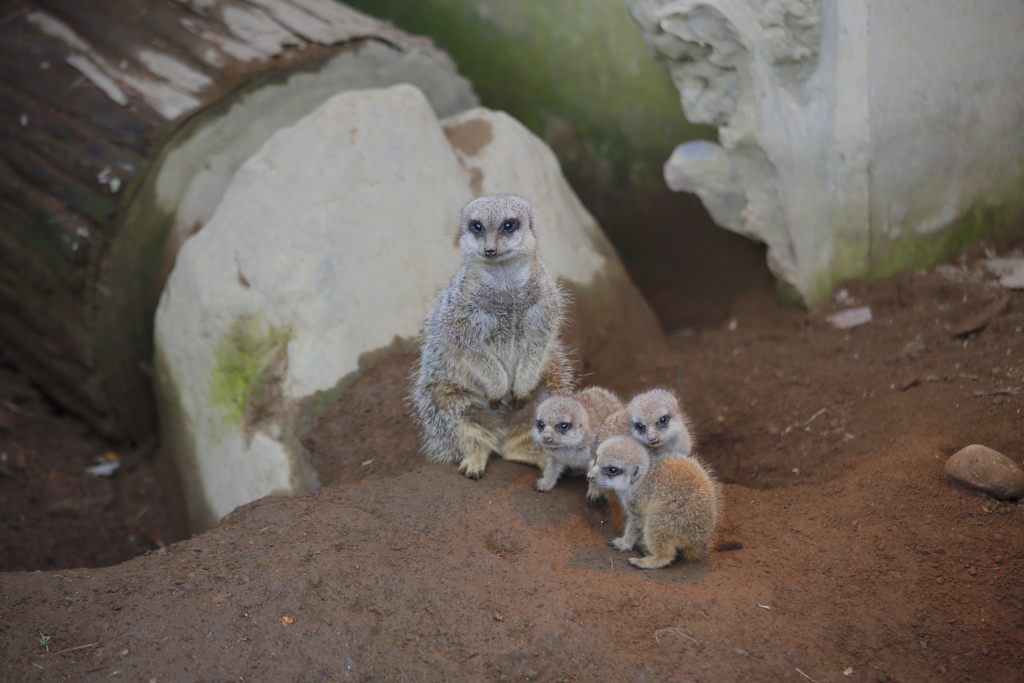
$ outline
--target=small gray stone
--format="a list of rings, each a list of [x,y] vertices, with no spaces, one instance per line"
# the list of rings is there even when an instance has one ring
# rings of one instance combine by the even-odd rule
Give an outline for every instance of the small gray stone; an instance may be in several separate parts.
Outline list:
[[[947,477],[953,482],[973,489],[977,489],[1002,500],[1024,497],[1024,471],[1008,458],[1000,453],[987,447],[975,444],[965,447],[950,457],[945,466]]]

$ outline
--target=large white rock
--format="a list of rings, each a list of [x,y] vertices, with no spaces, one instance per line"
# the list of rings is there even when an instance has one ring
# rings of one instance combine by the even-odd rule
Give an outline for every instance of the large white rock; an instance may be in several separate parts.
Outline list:
[[[300,72],[243,93],[220,115],[203,118],[175,143],[159,161],[154,174],[154,202],[158,211],[174,217],[163,258],[169,267],[182,243],[208,220],[240,164],[250,157],[275,131],[292,124],[340,91],[386,87],[400,83],[411,83],[424,91],[438,116],[445,117],[479,104],[468,81],[459,75],[447,55],[426,44],[415,50],[402,51],[381,42],[370,41],[357,49],[342,51],[327,60],[314,72]]]
[[[697,192],[718,224],[767,244],[770,268],[811,303],[821,300],[841,278],[858,275],[885,275],[903,267],[927,265],[948,255],[967,238],[1008,227],[1024,204],[1024,125],[1020,114],[1024,96],[1024,3],[1014,0],[967,4],[949,0],[625,0],[650,45],[668,62],[688,120],[719,127],[719,146],[702,141],[681,144],[665,166],[665,179],[674,190]]]
[[[543,256],[584,302],[577,310],[607,309],[603,315],[622,318],[639,335],[658,330],[652,315],[628,281],[598,227],[569,189],[550,150],[516,121],[502,113],[477,108],[440,123],[422,92],[401,84],[384,90],[352,91],[335,96],[293,126],[278,131],[238,171],[206,226],[182,246],[156,314],[157,386],[164,444],[181,472],[193,527],[211,526],[238,505],[268,494],[301,491],[317,485],[296,432],[359,371],[359,357],[414,339],[436,292],[459,266],[460,255],[455,242],[460,208],[476,194],[516,192],[536,202],[543,222],[539,239]],[[598,340],[583,351],[611,354],[613,344]],[[610,331],[593,315],[595,328]]]

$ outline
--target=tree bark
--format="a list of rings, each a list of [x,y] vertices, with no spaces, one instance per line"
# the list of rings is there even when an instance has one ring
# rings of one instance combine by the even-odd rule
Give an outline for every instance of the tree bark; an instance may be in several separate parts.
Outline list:
[[[455,84],[455,95],[436,95],[441,107],[460,108],[476,102],[471,90],[447,57],[429,43],[331,0],[34,0],[0,3],[0,355],[24,370],[53,400],[85,418],[104,436],[139,441],[157,429],[150,374],[153,312],[178,246],[213,211],[220,186],[182,229],[171,214],[184,204],[161,205],[156,177],[171,151],[193,136],[208,118],[232,115],[231,103],[302,73],[315,80],[319,69],[338,53],[372,54],[367,45],[384,46],[400,58],[413,56],[437,63],[437,74],[418,84],[427,92],[445,78]],[[271,132],[250,134],[247,145],[257,144]]]

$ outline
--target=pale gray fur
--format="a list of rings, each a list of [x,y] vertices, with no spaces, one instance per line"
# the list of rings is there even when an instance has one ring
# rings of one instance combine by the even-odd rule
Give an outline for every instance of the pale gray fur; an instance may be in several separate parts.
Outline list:
[[[682,410],[676,397],[672,392],[662,389],[652,389],[635,396],[628,402],[623,410],[609,417],[600,430],[599,442],[616,435],[630,436],[650,449],[652,457],[673,457],[689,455],[693,449],[693,440],[691,435],[689,418]]]
[[[424,324],[419,358],[413,379],[412,399],[421,428],[422,444],[428,460],[460,463],[460,470],[472,479],[483,475],[489,453],[496,451],[506,458],[544,467],[546,458],[530,437],[531,419],[516,414],[526,403],[542,394],[564,394],[572,391],[572,372],[558,334],[564,319],[564,294],[536,251],[536,215],[529,201],[509,194],[476,198],[463,208],[459,244],[464,257],[462,267],[440,292]]]
[[[609,415],[622,407],[622,401],[611,392],[601,387],[587,387],[573,396],[557,396],[546,399],[536,410],[533,437],[546,453],[547,461],[543,476],[535,482],[534,487],[537,491],[543,492],[551,490],[566,470],[586,470],[590,465],[597,443],[598,428]],[[588,489],[588,499],[592,492]]]

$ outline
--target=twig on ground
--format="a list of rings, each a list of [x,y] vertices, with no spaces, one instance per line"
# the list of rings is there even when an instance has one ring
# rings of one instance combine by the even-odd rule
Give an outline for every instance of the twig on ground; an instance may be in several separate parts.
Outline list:
[[[99,645],[101,643],[97,642],[89,644],[65,649],[51,654],[55,656],[64,653],[82,649],[94,647]]]
[[[809,680],[813,683],[819,683],[798,668],[796,668],[796,671],[802,675],[804,677]]]
[[[147,504],[132,518],[128,521],[128,526],[135,525],[150,509],[150,505]]]
[[[974,396],[988,396],[1011,395],[1016,395],[1020,393],[1020,387],[1006,387],[1008,388],[989,391],[975,391]]]
[[[688,635],[684,633],[676,627],[667,627],[669,628],[658,629],[654,634],[657,642],[660,644],[660,640],[659,635],[661,633],[673,631],[697,644],[699,644],[697,640]]]
[[[815,413],[802,424],[802,427],[806,427],[818,417],[828,410],[827,406],[822,408]]]

